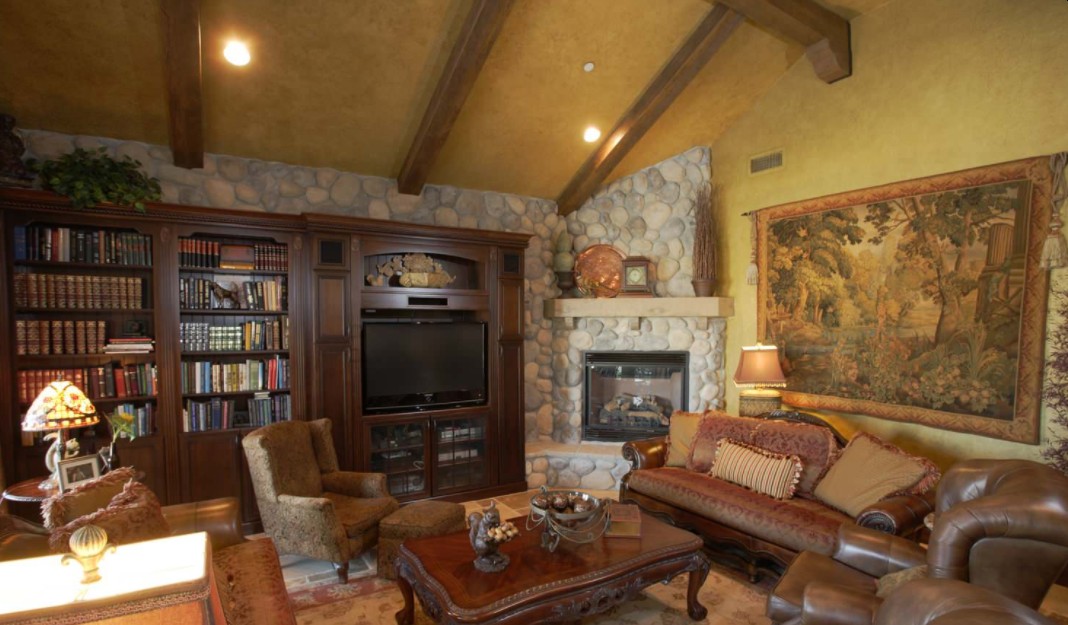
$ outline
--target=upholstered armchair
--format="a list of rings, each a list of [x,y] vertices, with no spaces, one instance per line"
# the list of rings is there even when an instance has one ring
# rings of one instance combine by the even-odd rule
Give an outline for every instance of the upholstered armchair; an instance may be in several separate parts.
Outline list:
[[[327,418],[309,422],[297,421],[281,422],[258,429],[244,438],[243,443],[265,532],[270,536],[281,553],[294,554],[332,562],[342,583],[347,582],[349,560],[377,542],[379,521],[399,507],[397,501],[388,495],[385,475],[340,471],[331,435],[331,422]]]
[[[913,542],[853,525],[841,525],[835,550],[831,557],[803,551],[787,570],[769,596],[766,613],[774,623],[795,625],[799,623],[872,624],[885,597],[893,597],[895,586],[905,580],[918,578],[917,584],[939,579],[959,580],[1006,597],[1029,608],[1036,608],[1068,564],[1068,476],[1045,465],[1025,460],[971,460],[956,464],[946,473],[938,487],[934,525],[926,552]]]

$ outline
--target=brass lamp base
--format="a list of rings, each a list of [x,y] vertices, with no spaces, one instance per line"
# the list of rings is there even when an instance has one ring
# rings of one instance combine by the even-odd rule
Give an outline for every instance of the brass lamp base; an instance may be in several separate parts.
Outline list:
[[[739,415],[752,417],[761,415],[767,412],[780,409],[782,404],[782,398],[781,394],[778,390],[770,389],[748,389],[741,392],[739,396]]]

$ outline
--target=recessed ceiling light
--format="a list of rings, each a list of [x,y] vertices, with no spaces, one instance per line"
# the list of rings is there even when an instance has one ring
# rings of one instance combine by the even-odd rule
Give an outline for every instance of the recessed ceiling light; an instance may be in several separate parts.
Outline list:
[[[583,133],[583,137],[586,142],[591,143],[597,141],[601,135],[601,131],[597,128],[593,126],[588,126]]]
[[[246,66],[250,61],[251,57],[247,46],[243,43],[236,40],[231,40],[226,45],[224,49],[223,54],[227,61],[236,66]]]
[[[595,64],[592,62],[586,62],[583,66],[583,70],[588,73],[593,71],[595,68]]]

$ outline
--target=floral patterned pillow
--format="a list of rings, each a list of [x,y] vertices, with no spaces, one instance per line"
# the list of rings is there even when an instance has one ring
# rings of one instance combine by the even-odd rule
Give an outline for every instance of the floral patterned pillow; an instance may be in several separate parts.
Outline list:
[[[117,544],[124,544],[165,537],[171,535],[171,530],[163,515],[159,501],[148,487],[138,482],[130,481],[124,487],[121,493],[115,496],[107,506],[91,514],[81,516],[52,532],[49,538],[49,546],[55,552],[60,553],[69,551],[69,538],[77,529],[90,524],[97,525],[106,531],[110,542]]]

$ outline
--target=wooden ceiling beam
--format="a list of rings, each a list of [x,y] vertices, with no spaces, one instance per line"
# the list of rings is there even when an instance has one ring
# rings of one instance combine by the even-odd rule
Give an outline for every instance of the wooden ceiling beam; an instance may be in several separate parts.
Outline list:
[[[846,19],[810,0],[716,0],[781,37],[795,41],[806,47],[806,53],[817,75],[825,82],[831,83],[851,75],[850,25]]]
[[[408,151],[398,177],[398,191],[407,194],[419,194],[426,182],[431,168],[439,155],[466,100],[471,91],[509,12],[514,4],[514,0],[476,0],[467,16],[441,76],[432,95],[415,137]]]
[[[202,168],[204,159],[204,144],[202,93],[202,75],[200,21],[200,0],[162,0],[165,70],[169,115],[168,125],[171,149],[175,166],[187,168]]]
[[[716,5],[712,9],[616,124],[576,173],[557,199],[558,211],[562,217],[577,209],[585,202],[674,101],[743,21],[744,17],[721,5]]]

